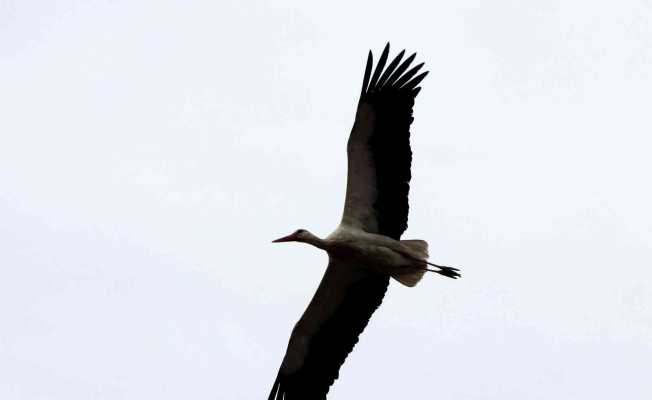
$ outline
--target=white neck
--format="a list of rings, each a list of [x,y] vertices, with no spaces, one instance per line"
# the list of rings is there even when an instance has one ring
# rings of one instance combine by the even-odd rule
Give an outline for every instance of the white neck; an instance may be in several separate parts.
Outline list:
[[[312,234],[309,234],[309,235],[303,242],[310,244],[318,248],[326,250],[327,246],[327,242],[318,237]]]

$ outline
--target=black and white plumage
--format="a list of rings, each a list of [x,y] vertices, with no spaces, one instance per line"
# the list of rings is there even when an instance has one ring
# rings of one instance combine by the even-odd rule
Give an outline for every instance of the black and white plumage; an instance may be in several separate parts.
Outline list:
[[[415,57],[415,53],[403,60],[405,51],[401,51],[387,66],[390,44],[386,44],[372,75],[373,55],[369,52],[354,125],[347,144],[348,168],[346,197],[342,219],[337,229],[323,240],[302,229],[274,242],[298,241],[310,244],[329,252],[329,265],[313,298],[292,332],[286,353],[270,394],[268,400],[306,400],[325,399],[330,387],[338,376],[340,367],[357,342],[372,315],[382,302],[391,277],[408,286],[414,286],[427,270],[453,278],[459,277],[457,269],[427,263],[427,242],[419,240],[399,240],[407,227],[409,182],[411,178],[410,128],[414,100],[420,89],[419,85],[428,72],[418,73],[424,64],[409,68]],[[428,269],[427,265],[436,266],[436,270]]]

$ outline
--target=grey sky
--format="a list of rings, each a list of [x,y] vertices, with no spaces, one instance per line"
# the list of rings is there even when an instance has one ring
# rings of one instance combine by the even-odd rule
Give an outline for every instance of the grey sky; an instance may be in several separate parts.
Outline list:
[[[649,181],[652,123],[652,5],[647,1],[542,1],[372,2],[307,4],[302,2],[6,0],[0,8],[0,399],[259,399],[267,396],[293,324],[306,306],[326,266],[326,256],[306,246],[274,246],[269,240],[301,227],[326,235],[339,223],[346,175],[345,144],[353,117],[368,48],[378,53],[389,39],[393,54],[403,48],[416,52],[431,72],[415,105],[410,226],[404,237],[428,239],[434,262],[460,267],[465,275],[458,282],[431,276],[413,290],[394,284],[331,391],[331,399],[649,399],[652,394],[652,192]]]

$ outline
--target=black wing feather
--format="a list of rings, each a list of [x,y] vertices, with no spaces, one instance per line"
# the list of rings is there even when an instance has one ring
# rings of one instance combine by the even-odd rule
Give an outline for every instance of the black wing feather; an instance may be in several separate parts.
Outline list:
[[[428,75],[429,71],[425,71],[417,76],[413,79],[401,87],[401,89],[406,90],[410,90],[417,86],[424,78]]]
[[[397,131],[409,136],[407,129],[412,121],[412,107],[415,102],[411,92],[391,93],[383,93],[370,99],[378,112],[376,122],[378,126],[370,142],[376,169],[376,179],[377,197],[374,205],[379,233],[398,240],[407,227],[409,207],[408,198],[412,156],[409,139],[397,138]]]
[[[362,88],[362,93],[366,92],[369,81],[370,76],[372,67],[373,67],[373,58],[372,53],[373,52],[369,51],[365,69]]]
[[[399,88],[400,88],[407,82],[423,67],[424,63],[422,63],[412,68],[397,80],[393,85],[394,87]]]
[[[398,64],[401,60],[405,53],[405,50],[402,50],[393,60],[386,69],[384,73],[382,75],[378,82],[378,86],[380,87],[384,86],[385,83],[389,77],[391,73],[393,73]]]
[[[383,86],[392,86],[394,83],[409,66],[415,58],[417,53],[413,53],[413,54],[403,61],[397,69],[392,74],[387,80],[384,84]]]
[[[373,76],[369,85],[371,87],[375,87],[376,84],[384,67],[388,57],[389,51],[389,43],[387,43],[382,53],[374,72]]]

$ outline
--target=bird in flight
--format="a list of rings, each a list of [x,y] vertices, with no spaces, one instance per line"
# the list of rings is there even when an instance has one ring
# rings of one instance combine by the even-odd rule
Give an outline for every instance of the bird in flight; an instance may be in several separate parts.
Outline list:
[[[409,182],[411,178],[411,164],[410,129],[414,100],[421,89],[419,85],[429,72],[418,73],[423,63],[408,69],[415,58],[415,53],[403,60],[405,50],[401,51],[388,65],[389,42],[385,47],[374,70],[372,52],[368,54],[361,92],[354,123],[347,145],[348,171],[346,195],[342,219],[336,230],[323,240],[303,228],[273,242],[304,242],[326,251],[329,257],[328,266],[317,290],[304,313],[292,331],[286,352],[269,396],[269,400],[325,400],[330,387],[338,376],[340,368],[358,340],[373,313],[381,303],[388,286],[390,277],[407,286],[416,286],[427,270],[453,279],[460,276],[456,268],[441,266],[428,262],[428,243],[422,240],[399,240],[407,227]]]

